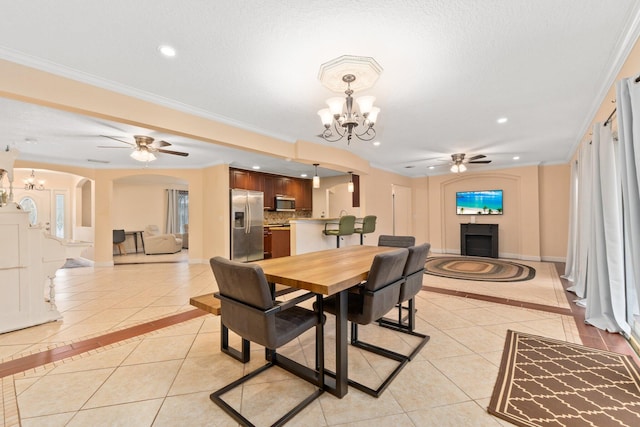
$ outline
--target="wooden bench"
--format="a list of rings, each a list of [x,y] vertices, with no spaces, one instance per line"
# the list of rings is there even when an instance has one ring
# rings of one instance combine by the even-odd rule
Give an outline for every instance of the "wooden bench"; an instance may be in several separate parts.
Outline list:
[[[212,293],[190,298],[190,305],[194,306],[207,312],[213,314],[217,316],[221,314],[221,301],[213,296],[213,293]],[[276,287],[276,296],[280,296],[292,292],[297,291],[297,289],[284,286],[277,284]]]
[[[221,301],[213,296],[213,293],[207,294],[190,298],[190,304],[209,313],[213,314],[217,316],[221,314]]]

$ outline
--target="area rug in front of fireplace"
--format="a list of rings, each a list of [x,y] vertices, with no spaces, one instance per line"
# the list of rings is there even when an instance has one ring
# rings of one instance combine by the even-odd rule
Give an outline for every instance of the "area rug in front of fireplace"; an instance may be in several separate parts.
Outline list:
[[[450,257],[444,256],[428,258],[425,265],[425,273],[438,276],[456,279],[480,281],[503,282],[510,282],[532,280],[535,276],[535,268],[514,262],[501,260],[493,258],[477,257]]]
[[[498,377],[487,411],[492,414],[518,426],[640,426],[640,371],[630,356],[610,352],[552,339],[508,330]]]

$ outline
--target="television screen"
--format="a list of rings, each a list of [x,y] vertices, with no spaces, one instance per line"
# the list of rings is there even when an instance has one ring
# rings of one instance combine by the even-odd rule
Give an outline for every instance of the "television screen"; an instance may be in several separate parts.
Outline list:
[[[486,191],[476,191],[456,192],[456,211],[458,215],[503,215],[503,190],[488,190]]]

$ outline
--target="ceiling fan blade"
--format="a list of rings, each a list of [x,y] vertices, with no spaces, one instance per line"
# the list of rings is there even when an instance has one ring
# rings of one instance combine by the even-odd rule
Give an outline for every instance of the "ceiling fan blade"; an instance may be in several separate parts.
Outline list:
[[[485,155],[480,154],[473,156],[468,159],[470,161],[472,161],[484,158],[487,156]]]
[[[165,141],[161,140],[155,140],[151,145],[155,147],[156,148],[171,146],[171,144]]]
[[[476,161],[470,161],[467,163],[478,164],[487,164],[493,162],[490,160],[478,160]]]
[[[113,137],[105,135],[100,135],[100,136],[114,140],[127,144],[131,146],[135,146],[136,145],[130,142],[125,141],[118,138]]]
[[[157,149],[156,151],[163,153],[177,155],[185,157],[189,155],[188,153],[181,152],[169,150],[161,149]]]

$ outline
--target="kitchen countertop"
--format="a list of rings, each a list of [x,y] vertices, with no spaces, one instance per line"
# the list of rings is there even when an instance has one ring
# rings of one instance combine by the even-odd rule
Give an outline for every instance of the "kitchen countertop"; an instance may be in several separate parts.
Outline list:
[[[335,221],[341,219],[338,217],[327,217],[323,218],[292,218],[291,217],[290,222],[297,221]]]

